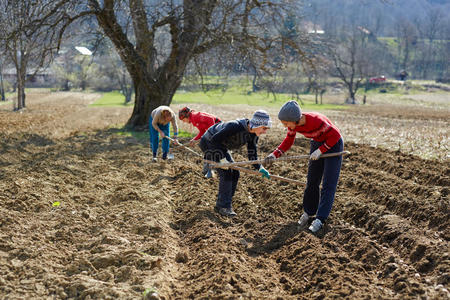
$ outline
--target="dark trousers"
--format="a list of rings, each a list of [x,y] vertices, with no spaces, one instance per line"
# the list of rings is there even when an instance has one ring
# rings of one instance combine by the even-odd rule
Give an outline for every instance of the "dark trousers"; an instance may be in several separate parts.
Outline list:
[[[321,158],[315,161],[310,159],[308,167],[307,184],[304,194],[303,203],[304,211],[309,215],[314,215],[323,222],[327,219],[331,211],[334,200],[342,162],[342,156],[335,156],[337,157]],[[344,144],[342,137],[327,153],[343,152]],[[311,140],[310,153],[314,152],[318,148],[322,145],[322,143]],[[322,181],[322,187],[320,190],[320,184]]]
[[[232,208],[232,199],[235,193],[237,186],[238,181],[240,174],[238,170],[228,169],[217,169],[219,177],[219,189],[216,204],[217,207]]]
[[[222,169],[218,168],[217,171],[219,178],[219,189],[216,202],[216,207],[227,208],[232,208],[232,199],[235,193],[240,175],[240,173],[238,170],[228,169]],[[230,162],[234,162],[229,152],[223,153],[223,151],[214,147],[206,138],[202,137],[199,145],[204,154],[204,159],[212,161],[218,162],[224,157]]]

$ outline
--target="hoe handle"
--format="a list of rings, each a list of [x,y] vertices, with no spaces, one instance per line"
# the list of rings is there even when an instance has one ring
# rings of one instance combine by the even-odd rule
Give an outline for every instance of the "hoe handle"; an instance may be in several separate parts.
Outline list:
[[[206,160],[204,161],[210,164],[215,168],[221,168],[225,169],[228,168],[237,170],[242,171],[242,172],[261,176],[262,174],[258,171],[245,168],[237,166],[232,166],[218,165],[213,161]],[[269,178],[273,179],[290,183],[293,183],[299,185],[305,186],[305,183],[304,183],[300,181],[276,175],[271,174]],[[212,165],[214,164],[216,164],[217,165]]]
[[[223,167],[240,166],[256,164],[260,164],[264,163],[264,159],[259,159],[261,160],[255,160],[245,161],[226,163],[223,164],[219,163],[215,163],[214,166],[217,167]],[[309,159],[310,155],[301,155],[297,156],[291,156],[281,157],[273,160],[273,162],[282,161],[298,160],[303,159]],[[350,152],[346,151],[342,151],[344,152],[328,153],[323,154],[318,158],[324,158],[350,154]]]

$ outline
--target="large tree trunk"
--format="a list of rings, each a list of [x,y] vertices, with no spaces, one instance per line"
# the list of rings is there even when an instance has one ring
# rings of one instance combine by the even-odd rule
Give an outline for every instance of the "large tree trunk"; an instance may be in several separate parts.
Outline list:
[[[152,87],[145,84],[145,82],[136,79],[134,80],[135,92],[135,102],[133,112],[127,123],[127,127],[131,127],[138,130],[144,129],[148,127],[149,118],[152,111],[159,106],[164,105],[169,106],[177,89],[181,83],[181,79],[172,81],[169,79],[165,82]]]
[[[158,91],[152,90],[146,86],[142,81],[138,81],[134,80],[135,92],[135,102],[133,112],[130,118],[127,123],[127,127],[130,127],[138,129],[144,129],[148,123],[150,112],[156,107],[162,105],[167,105],[168,102],[159,95]]]
[[[115,46],[132,79],[135,92],[135,100],[133,112],[131,116],[127,122],[126,127],[141,130],[148,128],[148,121],[152,110],[161,105],[170,105],[173,95],[181,83],[182,79],[182,75],[189,60],[191,52],[187,51],[172,51],[170,56],[165,63],[156,70],[152,67],[155,63],[152,53],[141,50],[143,39],[141,35],[136,48],[129,41],[117,22],[112,7],[113,1],[107,1],[105,4],[106,9],[101,11],[97,15],[97,20]],[[146,38],[152,39],[152,36],[144,29]],[[138,1],[135,5],[139,4],[139,9],[143,8],[142,3]]]

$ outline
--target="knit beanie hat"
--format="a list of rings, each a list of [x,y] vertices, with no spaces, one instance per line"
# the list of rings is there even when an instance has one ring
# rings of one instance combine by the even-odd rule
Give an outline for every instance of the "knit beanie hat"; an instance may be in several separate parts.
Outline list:
[[[250,128],[255,128],[264,126],[270,128],[272,124],[269,114],[266,111],[262,110],[256,110],[251,120],[250,121]]]
[[[291,101],[286,102],[282,107],[279,112],[278,117],[281,121],[286,121],[297,122],[301,117],[302,113],[299,105],[295,100],[291,100]]]

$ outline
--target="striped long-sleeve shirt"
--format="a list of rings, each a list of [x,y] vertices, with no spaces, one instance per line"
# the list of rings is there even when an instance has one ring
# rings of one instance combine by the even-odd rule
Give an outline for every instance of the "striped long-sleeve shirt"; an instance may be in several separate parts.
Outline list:
[[[319,148],[323,154],[326,152],[336,144],[341,137],[339,129],[325,116],[319,113],[311,112],[306,112],[301,114],[306,116],[306,121],[304,125],[298,126],[293,130],[289,128],[286,137],[273,153],[277,158],[290,149],[294,142],[297,132],[303,134],[306,138],[310,138],[318,142],[324,142]]]

